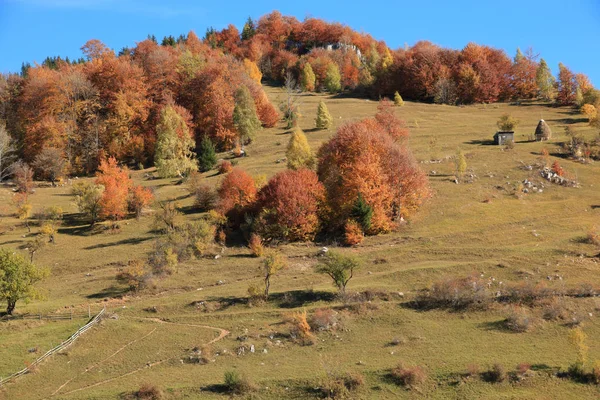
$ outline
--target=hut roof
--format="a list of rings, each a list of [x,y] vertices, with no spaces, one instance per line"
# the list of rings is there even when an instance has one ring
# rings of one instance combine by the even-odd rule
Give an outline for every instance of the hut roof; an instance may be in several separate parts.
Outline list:
[[[552,132],[548,124],[542,119],[539,122],[535,131],[535,136],[540,136],[545,138],[549,138],[552,136]]]

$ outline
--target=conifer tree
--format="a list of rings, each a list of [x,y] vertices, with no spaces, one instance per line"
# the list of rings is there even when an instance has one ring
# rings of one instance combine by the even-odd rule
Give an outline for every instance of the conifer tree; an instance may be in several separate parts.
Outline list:
[[[552,74],[548,65],[544,59],[541,59],[536,74],[536,80],[538,88],[539,96],[543,99],[549,101],[554,100],[555,96],[555,79]]]
[[[241,35],[241,37],[243,41],[251,39],[255,34],[256,30],[254,22],[251,17],[248,17],[247,21],[244,26]]]
[[[286,156],[288,163],[287,165],[289,169],[296,170],[304,167],[313,168],[315,163],[314,155],[309,145],[306,137],[300,128],[296,128],[293,132],[287,147]]]
[[[315,89],[316,78],[314,72],[310,63],[306,62],[302,70],[301,79],[301,87],[303,91],[314,91]]]
[[[238,134],[239,139],[242,145],[250,143],[255,137],[256,133],[261,127],[261,122],[257,115],[256,106],[248,88],[244,85],[237,90],[235,98],[235,104],[233,114],[233,122]]]
[[[341,77],[340,72],[338,66],[334,63],[330,63],[327,67],[326,74],[324,82],[325,87],[329,93],[338,93],[341,89]]]
[[[205,172],[210,170],[215,167],[217,163],[217,159],[216,154],[215,147],[213,143],[209,138],[205,136],[201,141],[197,151],[198,155],[198,165],[201,172]]]
[[[320,101],[318,106],[317,115],[315,122],[316,122],[316,128],[321,129],[328,129],[332,127],[333,123],[333,119],[328,110],[326,105],[324,101]]]
[[[397,106],[404,106],[404,102],[400,94],[399,94],[397,90],[394,95],[394,104]]]
[[[155,163],[159,176],[166,178],[186,175],[191,171],[196,169],[193,151],[194,143],[184,115],[185,110],[180,107],[171,105],[167,105],[161,112],[159,122],[156,129],[157,133],[157,138],[155,154]]]

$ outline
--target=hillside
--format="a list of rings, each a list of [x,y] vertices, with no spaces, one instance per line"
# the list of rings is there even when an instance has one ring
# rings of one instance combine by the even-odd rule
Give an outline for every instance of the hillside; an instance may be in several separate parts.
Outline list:
[[[557,376],[577,360],[577,352],[568,335],[577,321],[589,338],[588,367],[600,359],[598,307],[595,278],[600,271],[598,248],[587,242],[587,233],[600,224],[599,163],[579,163],[564,156],[559,144],[568,140],[564,132],[565,125],[591,140],[598,133],[568,107],[551,107],[544,103],[450,106],[409,102],[394,110],[410,127],[409,144],[431,184],[433,197],[395,233],[367,237],[358,247],[338,247],[341,253],[355,255],[362,264],[348,285],[349,293],[361,293],[341,302],[337,297],[328,277],[314,272],[321,247],[338,248],[330,242],[280,244],[278,248],[287,256],[289,266],[272,278],[270,300],[263,304],[247,305],[247,286],[261,283],[260,261],[242,244],[231,244],[204,257],[180,263],[175,274],[155,279],[152,287],[136,293],[116,281],[115,276],[128,261],[142,257],[151,250],[158,235],[152,227],[152,213],[120,222],[120,231],[103,230],[104,222],[92,229],[79,217],[70,188],[77,178],[57,187],[40,183],[30,198],[34,211],[55,204],[66,212],[53,244],[48,244],[35,255],[36,263],[50,267],[51,275],[41,283],[46,299],[18,304],[17,314],[98,312],[104,306],[111,315],[67,350],[42,363],[34,372],[0,388],[0,398],[119,398],[137,390],[147,382],[163,390],[164,398],[228,398],[222,385],[224,372],[234,370],[247,376],[258,386],[251,399],[318,398],[332,376],[351,372],[363,375],[365,381],[350,397],[355,398],[523,398],[598,398],[598,387]],[[87,320],[83,319],[59,321],[21,320],[0,323],[0,377],[14,372],[66,338]],[[485,310],[422,307],[414,300],[436,281],[477,276],[494,291],[513,285],[553,292],[533,301],[494,301]],[[304,92],[299,97],[301,115],[299,122],[315,152],[344,123],[375,115],[377,101]],[[236,158],[237,164],[252,175],[269,177],[285,169],[285,151],[290,132],[281,124],[261,130],[247,149],[248,157]],[[130,171],[135,182],[153,189],[157,200],[176,199],[186,221],[203,218],[179,179],[152,179],[154,168]],[[11,186],[0,187],[0,247],[18,249],[33,235],[13,214]],[[315,332],[315,344],[304,346],[290,336],[289,315],[303,311],[336,322],[336,329]],[[575,189],[543,181],[537,166],[543,148],[580,184]],[[520,120],[513,149],[490,145],[499,117],[507,112]],[[428,378],[411,390],[397,384],[389,373],[401,362],[423,368]],[[513,373],[512,379],[492,384],[466,371],[485,371],[497,362]],[[330,130],[313,130],[318,101],[324,100],[335,121]],[[509,330],[503,320],[522,309],[531,321],[526,332]],[[459,184],[454,183],[454,156],[459,146],[467,158],[467,179]],[[555,134],[549,142],[529,142],[541,117],[546,120]],[[207,365],[186,362],[200,349],[213,340]],[[283,89],[263,87],[273,105],[286,98]],[[547,318],[554,297],[560,297],[563,318]],[[203,180],[215,188],[224,177],[212,171],[203,174]],[[525,178],[544,189],[540,192],[518,190]],[[519,364],[528,365],[523,374],[515,373]],[[218,153],[219,158],[231,158],[230,152]]]

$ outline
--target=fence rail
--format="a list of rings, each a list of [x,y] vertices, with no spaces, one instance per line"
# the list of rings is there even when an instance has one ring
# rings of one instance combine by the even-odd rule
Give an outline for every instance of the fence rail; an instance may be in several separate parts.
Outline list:
[[[0,319],[0,321],[25,320],[63,320],[89,318],[91,318],[91,315],[87,313],[70,313],[68,314],[45,314],[47,315],[39,314],[26,314],[14,316],[5,316]]]
[[[91,328],[94,325],[100,321],[100,319],[107,309],[103,308],[100,312],[85,325],[80,328],[72,335],[66,340],[57,346],[47,352],[42,356],[36,360],[31,364],[22,370],[15,373],[5,378],[0,378],[0,387],[6,383],[18,377],[26,374],[30,372],[31,368],[33,368],[49,357],[58,352],[61,351],[69,346],[85,332]],[[70,317],[70,315],[65,315],[65,317]]]

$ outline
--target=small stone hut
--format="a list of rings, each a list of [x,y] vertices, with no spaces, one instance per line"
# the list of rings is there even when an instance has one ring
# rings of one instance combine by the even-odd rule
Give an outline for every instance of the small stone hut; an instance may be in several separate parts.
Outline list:
[[[538,141],[545,141],[551,139],[552,136],[552,132],[548,124],[542,119],[539,122],[535,131],[535,140]]]
[[[514,142],[514,131],[498,131],[494,136],[494,143],[497,145],[503,145],[511,141]]]

